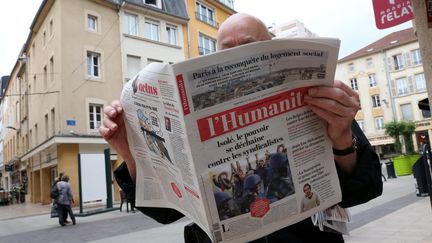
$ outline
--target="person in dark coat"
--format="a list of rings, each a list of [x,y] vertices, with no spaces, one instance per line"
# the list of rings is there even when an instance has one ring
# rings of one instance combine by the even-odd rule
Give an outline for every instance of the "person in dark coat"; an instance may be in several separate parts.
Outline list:
[[[370,144],[354,119],[359,107],[359,95],[341,81],[335,81],[332,87],[325,86],[311,88],[305,96],[304,100],[316,114],[322,118],[327,123],[327,134],[332,143],[335,155],[335,160],[342,193],[342,200],[338,205],[344,208],[350,207],[364,203],[382,194],[382,188],[381,173],[378,156],[372,149]],[[115,172],[116,179],[124,191],[128,193],[134,193],[135,187],[136,165],[128,146],[123,116],[123,110],[119,101],[114,101],[104,108],[104,121],[99,131],[103,138],[126,160]],[[245,14],[239,13],[231,16],[220,26],[217,37],[219,50],[230,48],[252,42],[270,40],[271,38],[264,23],[255,17]],[[344,242],[341,234],[322,231],[313,225],[309,217],[302,221],[279,230],[252,242],[269,242],[273,243],[282,242]],[[159,222],[164,224],[173,222],[185,216],[174,209],[145,207],[137,207],[140,211]],[[186,243],[197,242],[203,243],[211,242],[207,235],[195,223],[185,227],[184,237]]]

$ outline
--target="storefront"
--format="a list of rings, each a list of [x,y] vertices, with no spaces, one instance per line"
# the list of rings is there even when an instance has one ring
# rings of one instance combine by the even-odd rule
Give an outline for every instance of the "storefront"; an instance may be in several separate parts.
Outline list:
[[[392,156],[396,153],[394,145],[395,141],[392,137],[385,135],[373,137],[368,138],[368,139],[374,150],[380,157],[380,159],[384,159],[388,158]]]

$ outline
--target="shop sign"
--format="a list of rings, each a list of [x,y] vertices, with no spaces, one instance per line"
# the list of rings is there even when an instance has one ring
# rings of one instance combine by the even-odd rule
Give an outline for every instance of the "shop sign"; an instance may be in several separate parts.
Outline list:
[[[75,126],[76,124],[76,120],[66,120],[67,126]]]
[[[373,0],[373,6],[375,15],[375,19],[376,25],[378,29],[384,29],[398,25],[413,19],[413,9],[411,0]]]

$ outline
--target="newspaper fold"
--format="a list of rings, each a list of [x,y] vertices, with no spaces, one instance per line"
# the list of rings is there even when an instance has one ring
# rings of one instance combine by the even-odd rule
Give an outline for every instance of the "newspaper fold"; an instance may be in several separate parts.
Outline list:
[[[304,102],[303,98],[310,87],[333,84],[340,40],[316,37],[315,39],[279,39],[249,44],[171,65],[151,63],[125,85],[121,100],[124,109],[129,145],[137,166],[136,206],[173,208],[180,211],[200,226],[214,242],[243,242],[253,240],[304,219],[337,203],[342,199],[330,141],[326,135],[325,124]],[[308,196],[306,184],[313,191],[314,199]]]

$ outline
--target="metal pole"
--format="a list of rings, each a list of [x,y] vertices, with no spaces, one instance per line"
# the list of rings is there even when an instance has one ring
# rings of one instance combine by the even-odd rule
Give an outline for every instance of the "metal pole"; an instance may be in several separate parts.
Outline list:
[[[113,208],[112,191],[112,172],[110,155],[110,150],[109,148],[104,150],[105,160],[105,165],[106,181],[107,199],[107,203],[106,207],[109,208]]]

